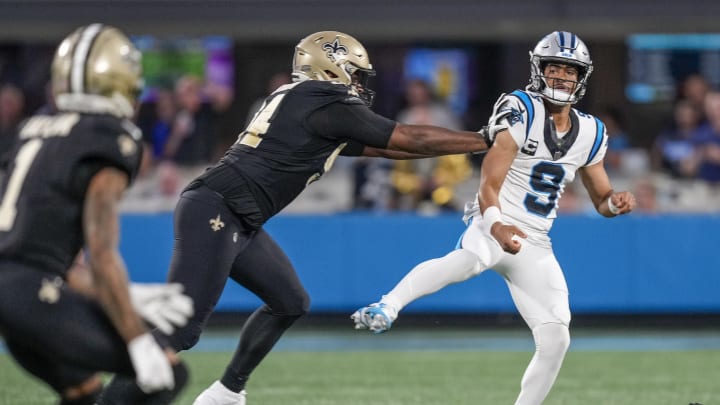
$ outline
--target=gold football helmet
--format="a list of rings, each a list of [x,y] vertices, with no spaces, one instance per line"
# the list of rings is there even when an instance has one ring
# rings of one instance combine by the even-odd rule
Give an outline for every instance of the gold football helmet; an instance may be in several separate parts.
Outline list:
[[[52,89],[58,108],[62,110],[110,113],[114,115],[129,118],[134,115],[136,105],[144,83],[142,77],[141,53],[125,35],[116,28],[100,24],[94,24],[78,28],[61,42],[56,51],[52,64]]]
[[[310,35],[300,41],[296,47],[293,60],[293,76],[296,81],[309,79],[315,80],[340,82],[350,87],[354,94],[358,96],[368,105],[372,104],[375,92],[367,87],[368,79],[375,74],[366,51],[362,44],[350,35],[335,31],[322,31]]]

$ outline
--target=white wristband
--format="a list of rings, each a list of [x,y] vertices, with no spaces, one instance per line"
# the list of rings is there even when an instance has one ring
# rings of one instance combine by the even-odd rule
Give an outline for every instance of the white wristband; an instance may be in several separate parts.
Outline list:
[[[490,206],[483,212],[482,216],[481,227],[489,234],[493,224],[497,222],[502,222],[502,215],[500,209],[496,206]]]
[[[608,208],[611,214],[616,215],[618,215],[620,211],[620,210],[617,206],[616,207],[612,201],[611,197],[609,197],[607,201]]]

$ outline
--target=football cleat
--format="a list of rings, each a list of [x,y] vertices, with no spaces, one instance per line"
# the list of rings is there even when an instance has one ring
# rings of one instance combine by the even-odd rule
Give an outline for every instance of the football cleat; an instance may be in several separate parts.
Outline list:
[[[355,323],[355,329],[368,329],[377,334],[385,332],[391,328],[393,322],[397,317],[397,310],[383,303],[374,303],[359,309],[352,314],[351,318]]]
[[[206,389],[197,397],[193,403],[193,405],[246,405],[246,391],[244,390],[238,393],[233,392],[228,389],[219,381],[215,381],[211,386]]]

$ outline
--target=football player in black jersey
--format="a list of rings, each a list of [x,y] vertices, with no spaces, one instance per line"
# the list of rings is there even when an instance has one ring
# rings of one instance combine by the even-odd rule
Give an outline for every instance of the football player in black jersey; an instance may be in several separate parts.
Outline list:
[[[250,316],[243,328],[238,348],[223,376],[195,400],[195,404],[245,404],[245,385],[251,373],[287,329],[309,309],[309,298],[292,265],[283,251],[263,228],[263,224],[290,203],[310,184],[330,169],[338,155],[358,155],[402,159],[481,151],[487,148],[485,140],[476,132],[455,131],[429,126],[403,125],[374,113],[370,109],[374,94],[367,86],[367,80],[374,72],[365,48],[354,38],[344,33],[327,31],[313,34],[300,41],[295,50],[293,64],[293,83],[281,86],[267,98],[248,126],[219,162],[189,184],[182,194],[175,212],[175,246],[168,280],[181,283],[195,302],[195,314],[186,327],[177,330],[169,339],[177,350],[189,349],[195,345],[229,278],[256,294],[266,303]]]
[[[140,131],[131,122],[142,86],[140,53],[122,32],[112,27],[93,24],[77,29],[60,43],[52,64],[52,87],[59,113],[49,116],[34,116],[20,126],[5,177],[0,184],[0,332],[10,353],[21,366],[46,383],[59,394],[62,404],[95,404],[102,389],[99,371],[118,373],[129,377],[131,384],[126,388],[131,403],[167,404],[176,396],[187,380],[187,371],[172,349],[157,341],[133,307],[126,270],[118,251],[118,204],[122,194],[135,178],[141,157]],[[92,285],[85,285],[86,294],[70,286],[68,275],[75,259],[84,248]]]

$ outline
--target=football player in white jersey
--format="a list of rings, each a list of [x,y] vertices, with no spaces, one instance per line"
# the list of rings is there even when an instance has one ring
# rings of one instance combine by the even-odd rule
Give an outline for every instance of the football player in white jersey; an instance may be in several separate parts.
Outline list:
[[[554,32],[542,38],[530,54],[531,80],[525,91],[519,90],[501,96],[496,104],[488,127],[495,140],[483,162],[477,200],[467,203],[464,220],[469,224],[456,249],[443,257],[423,262],[410,271],[381,301],[359,309],[352,316],[357,329],[368,329],[377,333],[388,330],[402,308],[418,298],[433,293],[450,284],[464,281],[490,268],[502,275],[506,281],[516,307],[532,331],[536,347],[536,351],[521,381],[521,390],[515,405],[541,404],[553,385],[570,342],[569,332],[570,314],[567,285],[561,268],[554,255],[548,233],[556,216],[557,204],[566,184],[572,181],[577,171],[597,211],[606,218],[631,212],[635,206],[635,198],[630,192],[613,190],[603,165],[607,144],[607,135],[602,121],[571,107],[584,95],[593,66],[587,47],[574,33]]]

